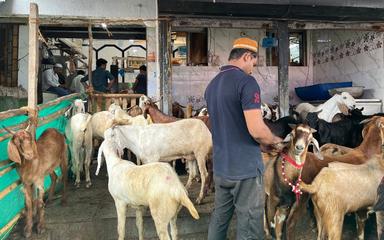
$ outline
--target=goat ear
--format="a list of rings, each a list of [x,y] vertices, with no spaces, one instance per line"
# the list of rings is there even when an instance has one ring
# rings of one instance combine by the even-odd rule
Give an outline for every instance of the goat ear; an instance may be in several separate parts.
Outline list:
[[[291,129],[295,129],[296,128],[296,124],[288,124]]]
[[[16,133],[16,132],[10,129],[9,129],[3,125],[1,126],[9,133],[13,135],[17,134]]]
[[[19,151],[13,139],[11,139],[8,144],[8,156],[10,160],[16,163],[21,164],[21,159]]]
[[[320,111],[314,112],[317,114],[321,113],[323,110],[323,109],[318,110]]]
[[[314,154],[321,160],[323,160],[323,157],[320,151],[320,149],[318,141],[313,137],[312,136],[311,142],[314,148],[313,149]]]
[[[370,118],[363,120],[359,123],[361,124],[365,124],[370,122],[374,119],[373,118]]]
[[[286,143],[290,142],[292,138],[292,134],[291,133],[289,134],[284,138],[283,142]]]
[[[310,128],[311,133],[316,133],[318,131],[316,129],[312,128]]]

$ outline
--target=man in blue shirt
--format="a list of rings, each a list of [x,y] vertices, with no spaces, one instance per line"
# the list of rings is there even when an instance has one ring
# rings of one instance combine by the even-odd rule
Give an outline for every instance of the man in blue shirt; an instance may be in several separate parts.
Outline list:
[[[135,93],[147,95],[147,69],[145,65],[143,65],[139,67],[140,72],[137,76],[134,84],[132,88],[133,89]]]
[[[105,93],[108,89],[109,91],[116,81],[113,75],[107,70],[106,69],[107,62],[105,59],[101,58],[96,61],[96,68],[92,73],[92,85],[94,90],[96,91]],[[88,86],[85,81],[88,81],[88,75],[81,79],[82,84],[83,82],[86,88],[88,88]]]
[[[230,221],[235,210],[237,217],[237,239],[264,239],[264,230],[263,232],[265,195],[263,178],[264,168],[259,144],[267,145],[280,143],[282,139],[272,134],[268,127],[264,124],[260,107],[260,89],[254,77],[250,76],[257,61],[257,42],[248,38],[240,38],[235,41],[229,57],[229,65],[222,67],[220,72],[209,84],[205,92],[205,97],[211,122],[213,143],[213,167],[215,186],[215,208],[212,214],[208,234],[208,240],[225,240]]]

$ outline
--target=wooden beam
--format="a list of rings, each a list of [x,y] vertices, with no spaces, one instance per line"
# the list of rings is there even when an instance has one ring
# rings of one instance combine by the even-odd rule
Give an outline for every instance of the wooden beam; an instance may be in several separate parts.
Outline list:
[[[166,114],[171,114],[172,94],[172,89],[171,64],[172,49],[171,46],[171,25],[169,21],[165,20],[159,20],[159,36],[160,44],[159,51],[160,73],[160,89],[161,102],[160,107],[162,111]]]
[[[29,27],[29,50],[28,73],[28,107],[32,109],[36,109],[38,96],[37,94],[38,72],[39,65],[38,58],[39,60],[38,53],[39,55],[38,48],[38,30],[39,26],[38,21],[38,5],[35,3],[30,3]],[[37,125],[31,124],[31,133],[34,139]]]
[[[278,48],[278,55],[279,60],[278,71],[278,92],[280,112],[283,116],[289,116],[289,98],[288,77],[289,55],[289,42],[288,21],[277,21]]]
[[[92,77],[92,71],[93,53],[93,40],[92,27],[92,23],[89,23],[88,28],[88,35],[89,41],[88,52],[89,50],[88,59],[88,78],[89,84],[91,87],[91,91],[93,90]]]

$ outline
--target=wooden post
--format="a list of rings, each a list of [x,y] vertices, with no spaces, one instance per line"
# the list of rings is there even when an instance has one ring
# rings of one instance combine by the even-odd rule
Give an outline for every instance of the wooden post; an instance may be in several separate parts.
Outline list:
[[[288,21],[277,21],[278,43],[278,55],[279,60],[278,71],[278,93],[280,112],[282,117],[289,115],[289,92],[288,83],[289,79],[288,77],[289,55],[289,42]]]
[[[92,77],[92,71],[93,53],[93,38],[92,29],[92,25],[93,24],[89,23],[88,28],[89,41],[89,45],[88,64],[88,80],[92,90],[93,90]]]
[[[172,95],[172,91],[171,87],[172,85],[171,68],[171,58],[172,54],[171,41],[171,29],[170,22],[166,20],[159,20],[159,32],[160,38],[159,36],[160,44],[159,52],[160,72],[160,88],[160,96],[162,97],[160,103],[160,107],[165,114],[171,114]]]
[[[30,3],[29,27],[29,46],[28,69],[28,107],[36,111],[37,101],[37,95],[38,69],[39,65],[38,58],[39,60],[38,53],[38,30],[39,26],[38,21],[38,5],[35,3]],[[31,133],[33,137],[35,137],[36,129],[35,123],[31,125]]]

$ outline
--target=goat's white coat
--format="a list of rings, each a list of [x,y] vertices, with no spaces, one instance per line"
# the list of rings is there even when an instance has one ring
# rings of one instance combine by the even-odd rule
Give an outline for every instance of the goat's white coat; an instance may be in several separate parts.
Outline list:
[[[90,114],[81,113],[77,113],[68,121],[65,132],[66,132],[66,136],[69,141],[69,145],[73,161],[72,170],[76,176],[75,185],[79,187],[80,181],[80,174],[84,166],[85,173],[86,177],[86,187],[90,187],[91,183],[89,171],[91,161],[92,149],[92,129],[90,121],[91,121],[92,117]]]
[[[118,239],[123,240],[125,233],[125,222],[126,206],[129,205],[136,209],[136,222],[139,234],[139,239],[142,240],[144,235],[143,222],[142,218],[143,206],[149,206],[153,218],[155,223],[158,235],[161,240],[169,239],[168,228],[169,223],[171,228],[172,239],[177,239],[176,217],[181,205],[186,207],[194,218],[198,220],[199,216],[188,196],[185,189],[178,177],[168,163],[150,163],[141,166],[137,166],[131,162],[120,159],[116,153],[116,149],[113,142],[109,140],[104,140],[100,147],[98,155],[98,165],[96,175],[98,174],[101,166],[102,156],[103,152],[106,160],[109,179],[108,184],[109,191],[115,202],[118,218]]]
[[[321,104],[316,107],[309,103],[302,103],[297,105],[295,109],[295,111],[301,115],[301,117],[303,113],[314,112],[319,112],[318,115],[319,118],[324,120],[328,122],[332,122],[332,119],[336,114],[341,112],[338,106],[338,104],[344,104],[348,109],[352,109],[354,108],[356,104],[355,100],[350,94],[346,92],[342,92],[341,94],[336,94],[331,98],[328,100],[323,104]]]
[[[196,119],[185,119],[176,122],[161,124],[153,124],[146,126],[117,126],[105,132],[105,139],[110,139],[116,142],[120,151],[127,147],[130,150],[145,164],[150,162],[167,161],[171,161],[176,159],[185,158],[189,160],[196,158],[202,180],[200,192],[197,202],[200,203],[203,198],[203,190],[207,176],[206,159],[212,154],[212,137],[210,132],[202,120]],[[190,173],[186,187],[189,188],[192,182],[192,177]]]

